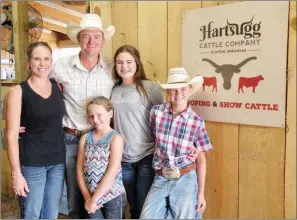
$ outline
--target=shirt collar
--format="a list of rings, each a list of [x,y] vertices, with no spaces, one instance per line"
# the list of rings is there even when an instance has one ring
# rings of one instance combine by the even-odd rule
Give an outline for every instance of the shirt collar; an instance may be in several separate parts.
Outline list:
[[[79,55],[81,53],[79,53],[75,55],[72,61],[72,66],[78,66],[76,67],[81,68],[86,69],[82,66]],[[101,67],[105,69],[107,68],[107,64],[102,55],[100,55],[99,60],[99,61],[96,66],[97,66]]]
[[[189,117],[191,112],[192,112],[192,109],[190,105],[189,106],[189,102],[187,107],[181,114],[182,117],[187,118]],[[168,112],[172,114],[172,111],[171,102],[167,102],[165,107],[164,112]]]

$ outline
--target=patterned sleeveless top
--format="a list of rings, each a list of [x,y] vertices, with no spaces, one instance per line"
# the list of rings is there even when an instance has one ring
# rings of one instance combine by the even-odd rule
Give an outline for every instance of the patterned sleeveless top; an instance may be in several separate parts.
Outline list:
[[[94,144],[93,131],[89,132],[86,136],[85,144],[84,165],[84,174],[85,180],[89,190],[91,193],[95,192],[97,188],[107,169],[109,162],[110,149],[110,145],[111,139],[113,134],[118,133],[114,130],[113,130],[107,134],[101,139]],[[122,176],[122,171],[121,167],[120,167],[113,186],[112,189],[103,196],[97,201],[97,204],[103,204],[126,192],[123,185]]]

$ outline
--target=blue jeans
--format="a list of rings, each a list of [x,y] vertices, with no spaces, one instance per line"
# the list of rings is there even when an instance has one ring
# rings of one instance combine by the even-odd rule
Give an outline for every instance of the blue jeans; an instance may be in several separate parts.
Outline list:
[[[26,197],[19,196],[21,218],[24,219],[57,219],[59,211],[59,207],[62,196],[63,188],[65,166],[64,163],[62,164],[47,166],[36,167],[26,166],[21,166],[21,171],[28,185],[29,191]]]
[[[130,205],[130,214],[132,219],[139,219],[142,208],[145,200],[152,184],[155,176],[155,172],[152,166],[153,154],[147,156],[141,160],[137,162],[133,163],[122,162],[122,174],[124,186],[127,194],[127,198]]]
[[[79,138],[76,136],[69,134],[64,133],[64,141],[66,148],[66,173],[65,171],[66,177],[67,194],[68,212],[69,210],[68,217],[70,219],[81,219],[86,218],[89,216],[88,215],[84,208],[84,199],[82,195],[78,186],[76,174],[77,157],[78,151]]]
[[[147,197],[141,213],[140,219],[195,219],[199,215],[195,209],[197,204],[197,198],[198,186],[197,179],[196,170],[193,170],[187,174],[182,175],[178,180],[168,180],[162,176],[156,175],[154,181]]]
[[[100,209],[96,211],[96,212],[89,215],[91,219],[124,219],[126,203],[126,195],[124,194],[122,194],[104,204],[103,203],[103,208]]]

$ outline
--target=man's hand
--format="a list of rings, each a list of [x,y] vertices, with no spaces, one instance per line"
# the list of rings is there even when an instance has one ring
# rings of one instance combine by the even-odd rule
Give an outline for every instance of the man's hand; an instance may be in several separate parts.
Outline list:
[[[191,153],[191,154],[188,155],[188,159],[189,159],[194,162],[195,162],[196,158],[198,157],[199,151],[198,149],[194,147]]]
[[[91,198],[85,201],[85,205],[84,206],[86,210],[88,213],[89,214],[94,213],[103,206],[101,205],[97,205],[97,202],[95,201]]]
[[[25,127],[21,126],[19,129],[19,133],[24,133],[25,131]]]
[[[29,189],[27,183],[25,179],[22,175],[23,174],[18,174],[12,177],[12,187],[16,195],[22,196],[26,197],[28,192],[29,192]]]
[[[206,201],[204,195],[199,195],[198,193],[197,200],[197,205],[196,210],[202,213],[203,212],[205,211],[206,207]]]

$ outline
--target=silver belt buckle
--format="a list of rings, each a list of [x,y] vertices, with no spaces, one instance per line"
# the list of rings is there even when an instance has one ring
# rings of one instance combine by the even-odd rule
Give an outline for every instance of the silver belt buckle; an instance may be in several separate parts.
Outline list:
[[[162,171],[163,176],[168,179],[171,180],[175,180],[180,178],[180,172],[179,168],[163,168]]]

